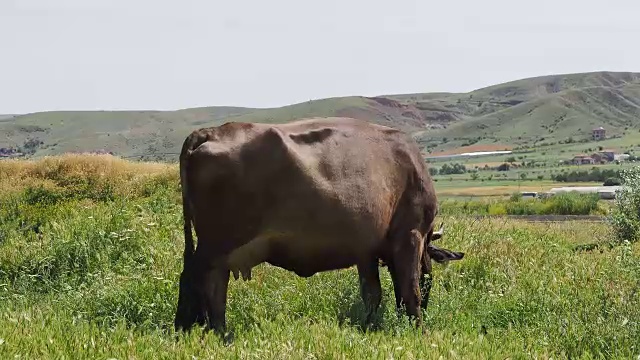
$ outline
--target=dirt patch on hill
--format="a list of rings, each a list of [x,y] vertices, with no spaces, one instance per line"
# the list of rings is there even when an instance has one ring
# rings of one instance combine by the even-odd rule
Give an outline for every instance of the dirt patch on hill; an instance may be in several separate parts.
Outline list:
[[[343,108],[336,111],[336,116],[341,116],[357,118],[396,128],[408,132],[412,132],[425,129],[427,126],[427,122],[422,113],[416,108],[410,105],[406,105],[394,100],[385,98],[369,98],[363,97],[367,106],[356,106]]]

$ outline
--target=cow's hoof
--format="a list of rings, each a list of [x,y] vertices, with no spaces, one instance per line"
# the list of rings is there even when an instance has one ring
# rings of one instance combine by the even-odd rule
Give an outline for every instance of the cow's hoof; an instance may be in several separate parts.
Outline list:
[[[223,344],[224,346],[228,346],[232,345],[233,342],[235,337],[233,332],[232,331],[224,334],[223,339]]]

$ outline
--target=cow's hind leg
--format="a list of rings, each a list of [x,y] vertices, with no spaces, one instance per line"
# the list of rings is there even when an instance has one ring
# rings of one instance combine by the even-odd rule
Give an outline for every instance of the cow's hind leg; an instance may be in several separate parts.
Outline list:
[[[194,258],[196,271],[194,275],[194,289],[198,298],[195,302],[199,305],[196,311],[198,312],[197,316],[203,318],[206,326],[206,330],[213,330],[219,335],[224,336],[226,329],[226,312],[227,294],[230,272],[227,262],[227,256],[223,256],[211,257],[211,254],[215,254],[215,249],[208,247],[208,243],[204,243],[197,247]]]
[[[420,264],[421,255],[423,248],[423,238],[417,230],[413,230],[396,240],[396,246],[394,250],[393,259],[392,277],[395,277],[394,286],[399,287],[399,293],[401,296],[401,306],[405,307],[407,315],[411,318],[415,318],[417,327],[421,326],[421,315],[420,310],[421,302],[419,278],[421,273]]]
[[[361,295],[366,309],[366,325],[368,326],[372,324],[373,317],[379,308],[381,302],[382,292],[379,276],[378,259],[373,257],[372,259],[357,265],[358,270]]]
[[[228,285],[230,273],[229,269],[224,266],[214,266],[206,270],[203,275],[204,300],[204,304],[207,323],[207,328],[212,329],[218,334],[223,335],[226,330],[226,309]]]

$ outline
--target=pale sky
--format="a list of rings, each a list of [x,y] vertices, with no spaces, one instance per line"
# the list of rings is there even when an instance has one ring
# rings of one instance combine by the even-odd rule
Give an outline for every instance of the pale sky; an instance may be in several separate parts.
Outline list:
[[[593,71],[640,71],[640,0],[547,0],[529,1],[503,0],[321,0],[200,0],[0,0],[0,114],[55,110],[176,109],[199,106],[228,105],[254,107],[275,107],[324,97],[443,91],[462,92],[502,82],[539,75]]]

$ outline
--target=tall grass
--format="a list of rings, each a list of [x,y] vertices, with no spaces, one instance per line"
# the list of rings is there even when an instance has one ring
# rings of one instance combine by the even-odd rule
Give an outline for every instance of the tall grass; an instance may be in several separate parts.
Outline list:
[[[230,281],[227,322],[236,335],[233,345],[225,346],[214,334],[202,334],[198,331],[175,338],[172,330],[182,246],[180,203],[174,180],[161,181],[151,175],[144,180],[114,182],[114,197],[80,196],[44,201],[25,187],[16,187],[0,196],[0,358],[146,359],[169,358],[273,358],[424,359],[451,358],[636,358],[640,352],[640,243],[627,243],[594,251],[574,251],[576,245],[586,242],[607,242],[611,235],[607,224],[530,224],[509,220],[469,221],[450,216],[441,219],[448,224],[442,246],[467,253],[463,260],[447,267],[436,266],[431,301],[425,313],[426,333],[414,330],[406,320],[395,316],[393,290],[387,270],[382,267],[383,301],[376,331],[363,331],[364,313],[355,269],[322,273],[307,279],[264,263],[254,270],[252,281]],[[118,162],[122,173],[143,165]],[[145,181],[156,182],[148,191],[139,191]],[[65,185],[56,184],[59,191],[66,191]]]
[[[526,199],[517,196],[513,196],[509,199],[491,200],[472,200],[466,201],[452,200],[448,199],[441,202],[440,206],[442,214],[473,215],[606,215],[609,210],[604,201],[600,200],[598,194],[565,193],[561,193],[551,197],[539,199]]]
[[[139,196],[152,193],[157,186],[172,182],[179,187],[179,175],[177,166],[163,163],[153,163],[131,162],[108,155],[87,155],[69,154],[60,156],[48,157],[38,160],[21,160],[13,159],[0,161],[0,187],[5,194],[31,188],[35,197],[42,196],[43,192],[52,192],[53,200],[56,196],[64,198],[75,197],[113,199],[114,197]]]

